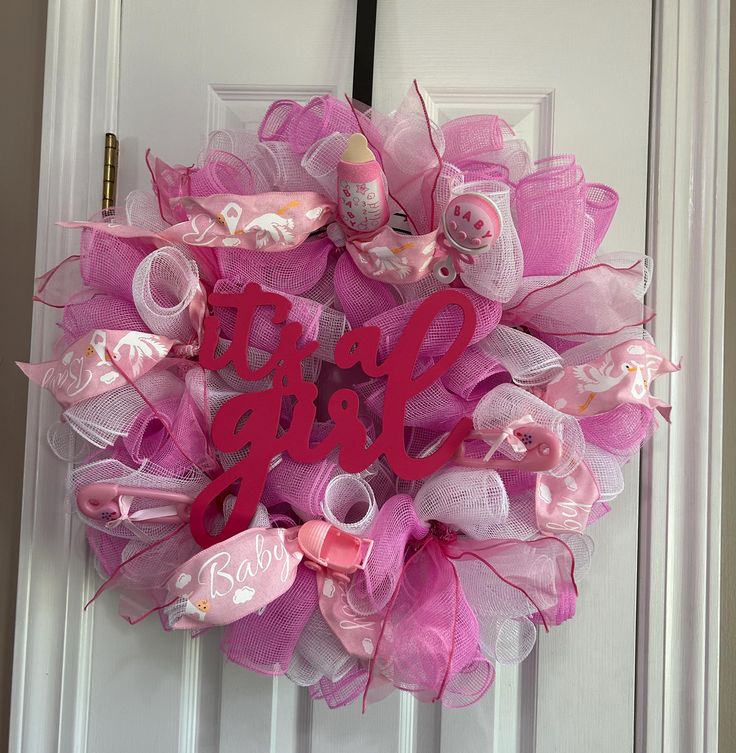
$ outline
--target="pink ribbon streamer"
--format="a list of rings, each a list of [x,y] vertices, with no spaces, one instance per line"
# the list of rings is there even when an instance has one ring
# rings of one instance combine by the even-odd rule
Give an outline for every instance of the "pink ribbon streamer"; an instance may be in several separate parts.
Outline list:
[[[620,268],[602,263],[576,271],[549,284],[532,290],[513,306],[505,310],[501,322],[509,326],[526,326],[541,333],[562,337],[589,337],[615,334],[629,327],[640,326],[654,318],[654,312],[642,304],[637,292],[641,285],[643,261],[638,261],[628,267]]]
[[[441,700],[448,686],[477,656],[478,624],[464,596],[453,562],[463,559],[473,559],[483,564],[491,574],[524,596],[547,630],[562,594],[577,590],[574,574],[575,558],[568,546],[556,537],[548,536],[530,541],[505,540],[479,541],[458,537],[443,526],[435,524],[430,535],[423,539],[405,561],[396,587],[388,604],[380,630],[375,639],[375,648],[369,667],[369,675],[363,697],[363,708],[381,695],[381,688],[389,683],[410,690],[423,701]],[[519,553],[527,547],[553,564],[546,582],[541,572],[532,568],[527,572],[519,571],[518,564],[522,559],[526,567],[536,558]],[[482,695],[486,688],[474,689]]]

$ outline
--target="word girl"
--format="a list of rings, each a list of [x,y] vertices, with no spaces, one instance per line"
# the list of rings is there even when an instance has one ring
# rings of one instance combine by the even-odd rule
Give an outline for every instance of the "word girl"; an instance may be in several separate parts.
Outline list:
[[[208,547],[245,530],[252,519],[264,487],[271,459],[283,451],[300,463],[315,463],[339,449],[339,464],[346,473],[361,473],[383,454],[395,474],[408,481],[426,477],[447,463],[473,428],[471,418],[462,418],[435,451],[423,459],[408,457],[404,445],[404,415],[407,402],[443,375],[472,342],[476,319],[471,301],[459,291],[450,289],[437,292],[423,301],[412,315],[394,350],[379,364],[381,334],[378,327],[361,327],[345,333],[335,347],[335,363],[343,370],[358,365],[369,378],[386,377],[382,431],[368,447],[366,428],[359,417],[359,398],[353,390],[341,387],[329,399],[327,410],[334,427],[319,443],[309,445],[316,414],[317,387],[302,378],[301,362],[318,348],[318,342],[301,343],[302,324],[287,321],[292,302],[251,282],[238,294],[213,293],[209,297],[210,306],[234,308],[236,315],[231,346],[216,356],[220,326],[219,317],[212,315],[205,317],[200,362],[205,369],[218,370],[232,364],[241,378],[256,381],[273,374],[271,387],[263,391],[238,394],[222,406],[214,418],[211,437],[218,450],[229,453],[248,449],[245,457],[212,481],[199,495],[192,507],[190,522],[193,536],[201,546]],[[447,351],[417,377],[411,377],[424,339],[435,318],[450,305],[461,308],[464,321]],[[273,309],[272,323],[281,326],[279,344],[265,365],[252,369],[247,356],[251,329],[257,310],[263,306]],[[229,492],[236,493],[236,503],[224,529],[215,535],[204,524],[208,506]],[[280,427],[283,398],[293,398],[292,418],[288,427]]]

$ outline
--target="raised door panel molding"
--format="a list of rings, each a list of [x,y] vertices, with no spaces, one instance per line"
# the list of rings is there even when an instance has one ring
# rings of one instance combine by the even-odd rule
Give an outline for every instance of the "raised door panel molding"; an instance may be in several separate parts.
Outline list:
[[[274,100],[289,99],[304,104],[314,97],[325,94],[336,94],[337,85],[300,86],[209,84],[207,95],[207,123],[208,131],[223,129],[234,129],[257,125],[268,107]]]
[[[507,121],[519,137],[527,141],[532,151],[532,156],[536,159],[548,156],[552,153],[555,93],[553,89],[499,89],[424,87],[429,96],[428,111],[431,119],[440,124],[457,117],[472,114],[495,114]]]

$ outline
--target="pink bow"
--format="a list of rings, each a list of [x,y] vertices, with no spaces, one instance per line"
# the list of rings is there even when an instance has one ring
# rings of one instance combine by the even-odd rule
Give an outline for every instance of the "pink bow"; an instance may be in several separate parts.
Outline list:
[[[526,453],[527,449],[523,441],[514,434],[515,430],[531,424],[535,423],[534,419],[529,413],[511,422],[499,431],[488,429],[483,429],[475,432],[476,436],[489,444],[489,449],[483,459],[485,462],[491,458],[504,442],[507,442],[517,454],[522,454]],[[490,441],[492,437],[496,438]]]
[[[439,700],[446,706],[467,705],[483,695],[493,680],[493,666],[479,652],[479,626],[475,612],[464,592],[455,563],[460,560],[475,560],[487,568],[488,576],[515,590],[528,604],[528,612],[539,617],[545,628],[554,623],[558,605],[562,599],[577,591],[574,575],[574,557],[568,546],[558,538],[548,536],[530,541],[502,540],[481,541],[458,537],[441,524],[434,524],[431,533],[420,542],[415,542],[414,551],[409,553],[375,639],[363,701],[363,706],[382,697],[385,689],[395,686],[409,690],[421,700],[431,702]],[[539,567],[541,561],[547,561],[550,567]]]
[[[173,522],[182,522],[179,513],[179,508],[175,505],[167,505],[154,508],[142,509],[131,513],[130,511],[134,497],[130,495],[120,495],[118,499],[118,504],[120,515],[118,518],[110,520],[105,523],[105,528],[113,530],[124,524],[129,528],[129,524],[137,522],[156,522],[165,519],[171,518]]]

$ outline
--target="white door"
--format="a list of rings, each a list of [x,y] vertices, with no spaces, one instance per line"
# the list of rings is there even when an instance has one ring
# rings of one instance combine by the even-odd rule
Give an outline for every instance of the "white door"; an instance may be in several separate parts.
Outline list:
[[[598,545],[591,573],[583,583],[576,619],[540,638],[534,653],[520,668],[499,667],[494,688],[476,707],[453,711],[419,704],[399,692],[360,715],[359,704],[334,712],[285,679],[262,678],[223,662],[213,631],[196,642],[180,634],[164,634],[154,619],[132,628],[117,616],[115,598],[102,598],[84,613],[82,607],[98,585],[78,525],[57,503],[65,472],[43,449],[43,429],[56,411],[46,395],[31,403],[28,446],[32,478],[28,480],[26,506],[33,504],[33,544],[22,560],[19,630],[23,643],[16,673],[14,751],[102,752],[159,751],[390,752],[518,751],[615,753],[633,749],[637,600],[638,462],[626,467],[627,492],[615,502],[614,511],[591,530]],[[51,6],[48,86],[69,105],[52,102],[65,126],[45,136],[78,167],[60,172],[72,181],[42,189],[43,208],[52,222],[98,212],[103,133],[110,129],[120,136],[119,196],[149,183],[143,155],[147,146],[168,162],[193,162],[207,130],[256,123],[271,100],[350,92],[356,3],[350,0],[284,0],[268,3],[239,0],[76,0]],[[392,110],[416,77],[431,97],[431,116],[440,122],[465,113],[497,113],[531,144],[535,157],[574,151],[590,180],[612,184],[621,194],[620,206],[603,250],[644,250],[646,237],[652,6],[643,0],[490,3],[484,0],[380,0],[378,6],[373,105]],[[74,239],[43,226],[51,249],[40,265],[45,268],[73,251]],[[53,339],[53,314],[36,311],[34,355],[37,361]],[[59,72],[75,72],[67,89]]]

